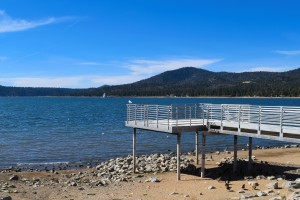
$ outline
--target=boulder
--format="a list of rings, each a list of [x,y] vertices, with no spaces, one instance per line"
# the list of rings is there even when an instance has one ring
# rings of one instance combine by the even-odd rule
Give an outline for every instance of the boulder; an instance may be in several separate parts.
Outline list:
[[[278,186],[278,182],[272,182],[270,183],[269,183],[265,186],[269,189],[278,189],[279,187]]]

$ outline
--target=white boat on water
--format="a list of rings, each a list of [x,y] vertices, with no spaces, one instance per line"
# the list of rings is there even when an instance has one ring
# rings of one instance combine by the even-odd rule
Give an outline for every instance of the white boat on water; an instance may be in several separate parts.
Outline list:
[[[106,98],[106,93],[103,93],[103,96],[101,97]]]

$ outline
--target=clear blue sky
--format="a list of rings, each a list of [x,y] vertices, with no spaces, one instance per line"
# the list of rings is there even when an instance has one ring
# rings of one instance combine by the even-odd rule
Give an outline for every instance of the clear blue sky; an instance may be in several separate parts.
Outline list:
[[[63,87],[77,88],[98,87],[104,84],[112,85],[117,84],[129,83],[155,75],[164,71],[187,66],[192,66],[214,71],[228,71],[232,72],[255,71],[284,71],[300,67],[300,1],[252,0],[247,1],[179,0],[26,0],[1,0],[0,7],[0,85],[10,86]]]

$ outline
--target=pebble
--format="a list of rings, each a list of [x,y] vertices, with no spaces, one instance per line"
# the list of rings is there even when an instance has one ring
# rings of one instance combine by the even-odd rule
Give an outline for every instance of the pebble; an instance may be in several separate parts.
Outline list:
[[[173,192],[168,195],[178,195],[180,193],[174,192]]]
[[[272,189],[278,189],[278,182],[271,182],[273,183],[268,183],[266,186],[267,188]]]
[[[216,187],[214,186],[209,186],[208,188],[209,190],[216,189]]]

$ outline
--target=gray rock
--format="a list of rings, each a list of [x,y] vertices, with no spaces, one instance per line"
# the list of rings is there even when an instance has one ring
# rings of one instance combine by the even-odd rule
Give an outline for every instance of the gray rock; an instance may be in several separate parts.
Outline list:
[[[256,176],[257,181],[258,180],[265,179],[267,178],[263,175],[260,175]]]
[[[282,198],[277,196],[278,197],[273,197],[268,200],[282,200]]]
[[[12,197],[8,196],[0,196],[0,200],[12,200]]]
[[[277,178],[274,176],[268,176],[267,179],[270,180],[275,180]]]
[[[253,187],[254,186],[255,187],[259,185],[258,182],[254,181],[248,181],[248,184]]]
[[[9,177],[9,180],[19,180],[19,176],[17,175],[11,175],[13,176]]]
[[[208,188],[209,190],[216,189],[216,187],[214,186],[209,186]]]
[[[155,177],[151,177],[151,181],[152,183],[156,182],[160,182],[160,180]]]
[[[245,193],[245,191],[243,190],[239,190],[238,193]]]
[[[240,199],[247,199],[252,198],[258,196],[256,194],[252,193],[243,193],[240,195]]]
[[[294,181],[288,181],[290,182],[285,182],[282,184],[284,188],[285,187],[286,187],[290,189],[299,189],[300,187],[300,182]]]
[[[296,191],[292,193],[289,197],[290,200],[299,200],[300,198],[300,191]]]
[[[269,189],[278,189],[278,182],[271,182],[273,183],[269,183],[265,186]]]
[[[257,196],[259,197],[263,196],[267,196],[268,194],[267,193],[263,191],[259,191],[258,193],[257,191]]]

